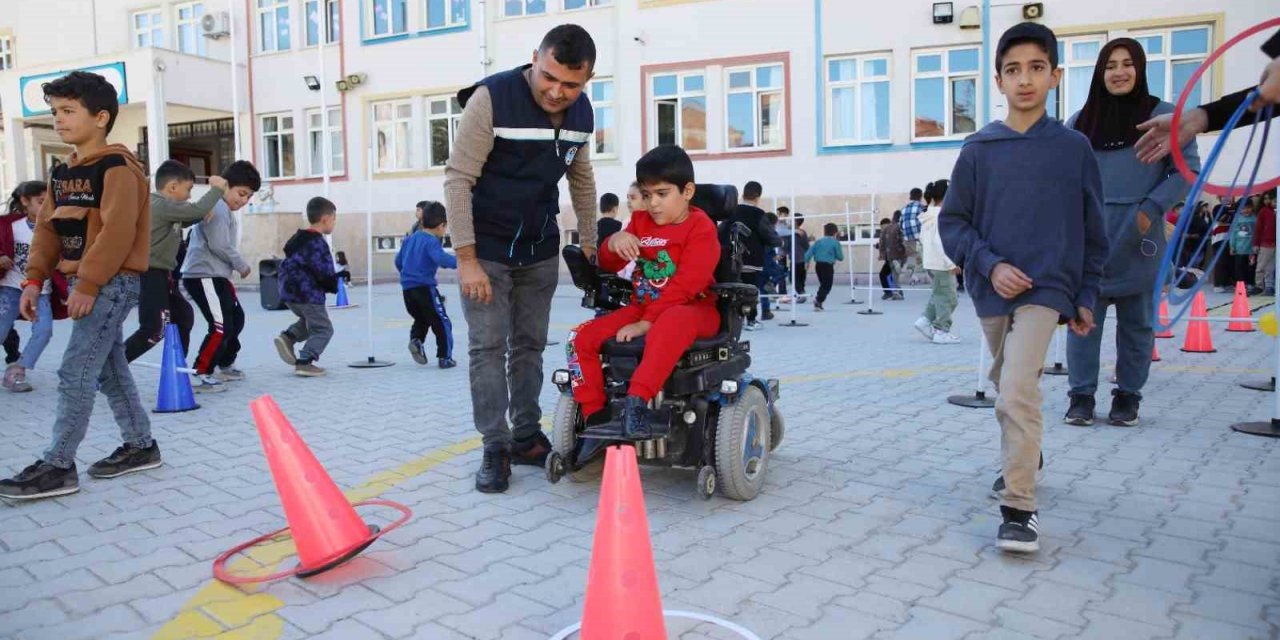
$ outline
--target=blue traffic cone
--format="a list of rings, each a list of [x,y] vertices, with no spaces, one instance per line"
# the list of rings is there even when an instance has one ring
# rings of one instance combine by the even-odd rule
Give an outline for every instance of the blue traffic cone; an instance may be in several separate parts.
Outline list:
[[[161,371],[155,413],[170,413],[190,411],[200,407],[195,401],[189,377],[186,373],[177,370],[185,367],[185,358],[182,352],[182,346],[176,325],[170,323],[166,325]]]
[[[336,304],[332,305],[332,308],[337,308],[339,309],[353,306],[349,301],[344,279],[338,277],[338,288]]]

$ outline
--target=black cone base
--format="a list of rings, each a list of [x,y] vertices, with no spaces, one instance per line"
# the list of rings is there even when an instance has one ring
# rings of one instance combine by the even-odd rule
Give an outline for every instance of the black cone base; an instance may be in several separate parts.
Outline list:
[[[1241,423],[1232,425],[1231,429],[1236,432],[1259,436],[1274,438],[1280,438],[1280,420],[1274,419],[1268,422],[1261,422]]]

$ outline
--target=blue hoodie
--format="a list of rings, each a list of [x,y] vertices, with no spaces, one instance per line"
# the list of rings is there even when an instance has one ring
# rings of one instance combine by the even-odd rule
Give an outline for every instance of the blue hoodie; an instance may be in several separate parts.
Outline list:
[[[437,286],[436,274],[439,267],[457,269],[457,262],[455,257],[445,252],[439,238],[425,230],[419,230],[406,237],[395,259],[395,266],[399,270],[402,289],[409,289],[428,286]]]
[[[1102,212],[1102,185],[1097,161],[1087,138],[1046,115],[1021,134],[997,120],[968,138],[957,160],[939,218],[939,228],[944,250],[952,261],[964,267],[966,285],[979,317],[1003,316],[1026,304],[1055,308],[1064,319],[1075,319],[1077,307],[1094,308],[1109,247]],[[989,282],[993,268],[1004,261],[1026,273],[1034,286],[1013,300],[1003,299]]]

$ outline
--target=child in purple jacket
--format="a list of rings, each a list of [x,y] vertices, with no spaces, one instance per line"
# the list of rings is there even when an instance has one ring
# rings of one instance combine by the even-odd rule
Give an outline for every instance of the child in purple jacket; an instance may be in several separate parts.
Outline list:
[[[328,316],[325,301],[325,293],[337,293],[338,287],[333,260],[325,235],[332,233],[336,225],[336,206],[326,198],[316,197],[307,202],[306,213],[310,227],[300,230],[285,244],[284,251],[286,257],[281,263],[279,271],[279,297],[299,319],[273,340],[282,360],[295,367],[295,375],[306,377],[325,376],[325,370],[315,365],[333,335],[333,326]],[[296,343],[306,341],[300,353],[295,357],[294,350]]]

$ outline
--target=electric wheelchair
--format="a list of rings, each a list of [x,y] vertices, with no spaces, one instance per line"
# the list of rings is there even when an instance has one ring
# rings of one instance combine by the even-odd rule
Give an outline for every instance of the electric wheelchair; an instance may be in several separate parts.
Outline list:
[[[588,435],[581,412],[571,393],[570,371],[557,369],[552,378],[560,393],[553,419],[552,449],[545,466],[547,479],[554,484],[566,475],[576,481],[588,481],[601,475],[605,447],[620,442],[634,443],[641,465],[698,468],[697,493],[707,500],[719,489],[724,496],[739,501],[753,500],[763,486],[770,455],[783,438],[785,426],[777,405],[780,387],[776,379],[760,379],[750,374],[750,343],[741,339],[745,321],[758,302],[758,288],[741,282],[741,235],[748,230],[728,221],[737,203],[736,187],[718,185],[697,185],[693,203],[718,223],[722,253],[713,287],[721,324],[716,336],[697,340],[682,356],[662,390],[649,405],[650,439],[637,441],[624,437],[617,428],[612,436],[599,437],[594,426]],[[583,307],[609,312],[628,304],[633,290],[630,280],[598,269],[576,245],[562,250],[575,286],[583,290]],[[620,422],[629,379],[638,365],[644,349],[644,338],[625,343],[610,339],[600,348],[608,405],[614,423]]]

